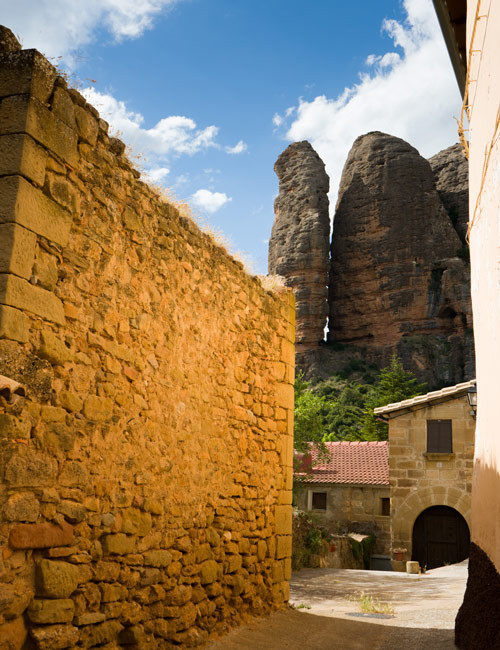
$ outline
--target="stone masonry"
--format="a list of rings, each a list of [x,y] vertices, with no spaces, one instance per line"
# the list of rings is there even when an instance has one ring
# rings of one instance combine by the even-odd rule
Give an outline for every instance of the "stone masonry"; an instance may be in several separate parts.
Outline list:
[[[164,648],[196,646],[252,614],[263,614],[287,602],[290,571],[294,347],[294,307],[291,293],[271,294],[235,260],[145,184],[125,156],[123,143],[109,136],[107,124],[37,51],[15,48],[2,31],[0,63],[0,374],[20,383],[26,394],[0,394],[0,648],[54,650],[61,648]]]

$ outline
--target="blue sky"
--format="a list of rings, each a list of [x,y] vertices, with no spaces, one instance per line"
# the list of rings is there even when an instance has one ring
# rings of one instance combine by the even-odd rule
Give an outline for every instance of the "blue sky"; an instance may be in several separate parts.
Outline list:
[[[19,35],[24,47],[36,47],[70,70],[81,90],[131,148],[145,174],[191,204],[195,213],[213,228],[221,230],[232,243],[232,249],[251,259],[254,272],[267,272],[267,244],[273,220],[273,201],[279,187],[272,167],[279,153],[293,140],[308,139],[324,159],[331,178],[331,199],[334,203],[342,166],[354,138],[374,128],[405,138],[427,157],[457,141],[453,116],[459,113],[460,99],[430,0],[359,0],[356,4],[338,0],[75,0],[0,0],[3,22]]]

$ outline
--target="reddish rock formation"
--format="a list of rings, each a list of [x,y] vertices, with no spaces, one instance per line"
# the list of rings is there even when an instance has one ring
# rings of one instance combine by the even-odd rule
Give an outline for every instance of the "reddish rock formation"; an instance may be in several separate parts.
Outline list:
[[[365,348],[367,359],[385,364],[395,351],[401,356],[406,367],[413,370],[432,384],[454,383],[463,379],[470,361],[464,338],[471,325],[471,314],[468,265],[458,257],[462,243],[441,201],[430,164],[412,147],[401,139],[375,131],[358,138],[351,149],[342,176],[335,218],[331,252],[332,258],[329,288],[330,320],[329,341]],[[452,164],[442,164],[439,178],[451,177]]]
[[[443,204],[450,218],[462,241],[465,242],[469,216],[468,203],[468,164],[461,145],[455,144],[428,159],[435,177],[436,188]]]
[[[275,166],[280,182],[280,192],[275,204],[276,216],[269,248],[269,272],[284,276],[288,285],[295,289],[297,305],[296,365],[310,377],[325,377],[343,370],[354,358],[383,367],[395,352],[401,358],[406,369],[414,372],[432,388],[471,379],[475,373],[470,290],[470,274],[465,240],[468,218],[468,187],[467,164],[459,145],[448,148],[427,161],[408,143],[391,135],[375,132],[357,138],[350,152],[341,179],[331,246],[331,263],[328,259],[328,181],[322,161],[307,142],[294,143],[281,154]],[[329,266],[329,331],[327,345],[322,345],[325,314],[326,270]]]
[[[269,273],[283,276],[288,286],[294,288],[296,300],[296,342],[300,351],[317,345],[323,339],[327,313],[327,290],[329,263],[329,238],[330,228],[328,192],[329,182],[322,160],[307,141],[292,143],[277,159],[274,169],[279,179],[279,194],[275,202],[275,219],[269,246]]]

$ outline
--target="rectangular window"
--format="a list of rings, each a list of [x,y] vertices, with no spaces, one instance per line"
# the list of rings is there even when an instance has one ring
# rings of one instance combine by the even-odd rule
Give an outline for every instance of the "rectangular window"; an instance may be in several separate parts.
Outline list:
[[[452,453],[452,420],[427,420],[427,453]]]
[[[390,516],[390,498],[381,498],[381,515],[384,516]]]
[[[324,492],[312,492],[312,510],[322,510],[326,511],[327,507],[327,494]]]

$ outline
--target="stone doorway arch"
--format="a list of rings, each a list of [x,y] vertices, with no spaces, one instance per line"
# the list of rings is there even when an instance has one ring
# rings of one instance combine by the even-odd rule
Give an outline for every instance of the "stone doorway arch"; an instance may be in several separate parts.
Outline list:
[[[465,520],[470,530],[470,512],[471,498],[469,493],[457,487],[434,486],[413,490],[399,506],[393,509],[391,519],[391,530],[392,548],[403,548],[407,549],[406,559],[411,559],[413,552],[413,526],[418,516],[427,509],[434,506],[447,506],[457,511]]]
[[[413,527],[412,544],[412,560],[418,561],[421,567],[431,569],[450,564],[454,564],[462,561],[468,557],[470,545],[470,532],[467,523],[462,515],[456,510],[447,506],[438,505],[425,509],[416,519]]]

